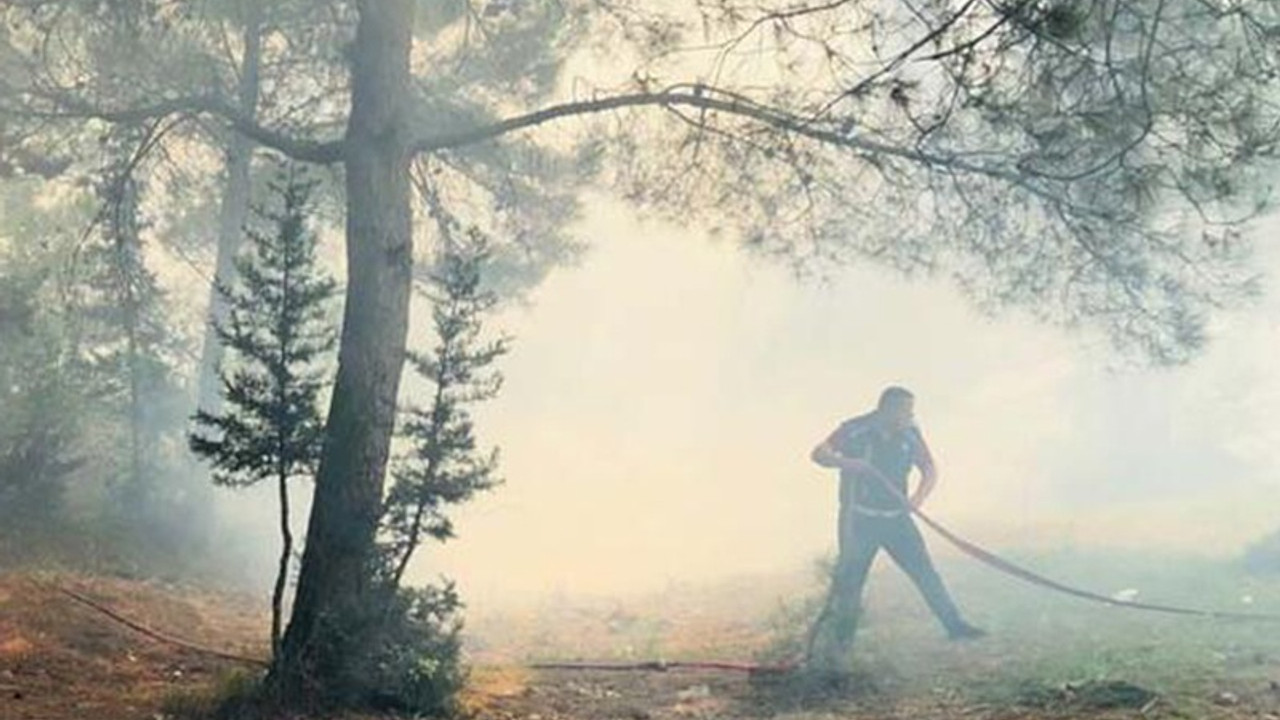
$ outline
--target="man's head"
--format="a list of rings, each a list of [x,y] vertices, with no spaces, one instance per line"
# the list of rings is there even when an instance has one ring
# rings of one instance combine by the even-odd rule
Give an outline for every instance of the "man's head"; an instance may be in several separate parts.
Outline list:
[[[881,421],[889,428],[893,430],[903,430],[910,427],[914,424],[914,395],[908,390],[899,386],[890,386],[883,390],[879,399],[876,412]]]

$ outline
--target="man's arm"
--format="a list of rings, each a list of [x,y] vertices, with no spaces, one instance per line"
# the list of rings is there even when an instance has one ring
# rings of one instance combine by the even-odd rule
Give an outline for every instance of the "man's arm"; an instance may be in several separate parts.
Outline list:
[[[871,466],[861,459],[844,455],[837,449],[841,435],[846,431],[846,424],[839,427],[813,449],[810,455],[811,460],[822,467],[844,469],[856,472],[866,472]]]
[[[921,433],[916,429],[913,434],[915,448],[913,462],[921,470],[921,479],[915,491],[910,498],[910,503],[913,508],[919,508],[937,484],[937,470],[935,461]]]

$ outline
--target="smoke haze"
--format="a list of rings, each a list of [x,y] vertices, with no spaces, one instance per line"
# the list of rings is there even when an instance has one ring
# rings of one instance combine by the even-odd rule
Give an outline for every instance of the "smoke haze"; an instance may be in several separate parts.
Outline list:
[[[501,324],[516,337],[501,397],[480,413],[481,441],[501,445],[506,485],[458,512],[459,539],[423,553],[414,571],[421,580],[443,573],[457,579],[473,607],[555,593],[619,593],[793,569],[833,551],[836,498],[833,474],[809,463],[807,452],[841,420],[870,408],[883,385],[900,382],[918,393],[917,414],[941,466],[941,481],[927,508],[934,516],[977,541],[1018,548],[1101,547],[1183,551],[1228,556],[1276,526],[1274,507],[1256,501],[1280,487],[1277,461],[1266,451],[1280,440],[1280,379],[1268,371],[1280,338],[1274,297],[1222,319],[1207,353],[1190,367],[1162,370],[1124,367],[1100,339],[1039,326],[1022,317],[983,318],[944,281],[904,281],[872,266],[849,269],[826,282],[798,281],[784,269],[677,227],[637,223],[618,207],[598,202],[580,227],[581,237],[598,238],[582,266],[556,271],[528,305],[508,312]]]

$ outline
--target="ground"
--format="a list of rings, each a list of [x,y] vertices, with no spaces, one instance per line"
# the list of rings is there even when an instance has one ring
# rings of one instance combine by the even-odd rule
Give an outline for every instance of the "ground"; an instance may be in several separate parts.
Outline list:
[[[652,596],[621,599],[559,597],[501,610],[475,608],[469,620],[468,651],[473,671],[463,708],[474,720],[629,720],[763,718],[804,720],[893,718],[1052,719],[1073,717],[1181,719],[1280,720],[1280,622],[1243,622],[1156,615],[1044,594],[954,558],[943,558],[943,570],[967,614],[992,632],[987,639],[964,643],[946,642],[906,582],[889,566],[874,573],[854,661],[854,680],[842,687],[786,676],[715,670],[628,671],[535,669],[536,663],[554,661],[777,661],[789,657],[819,584],[814,573],[669,588]],[[164,718],[176,699],[242,671],[234,661],[220,660],[146,637],[77,602],[61,591],[68,588],[161,632],[232,654],[262,657],[266,619],[263,599],[155,582],[14,571],[0,576],[0,719],[13,720]],[[1220,561],[1063,554],[1023,557],[1067,580],[1144,599],[1259,612],[1280,611],[1280,581],[1251,577]]]
[[[248,598],[208,593],[157,583],[63,575],[12,573],[0,576],[0,718],[7,720],[57,720],[66,719],[131,720],[155,718],[166,698],[179,691],[206,686],[233,669],[233,664],[152,640],[118,624],[60,592],[63,587],[108,605],[115,611],[191,641],[234,653],[260,654],[261,612]]]

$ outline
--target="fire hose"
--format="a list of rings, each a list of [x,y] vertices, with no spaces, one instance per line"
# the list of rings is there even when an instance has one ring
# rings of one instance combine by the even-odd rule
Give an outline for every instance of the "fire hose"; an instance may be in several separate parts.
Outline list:
[[[1280,621],[1280,614],[1204,610],[1171,605],[1124,600],[1077,588],[1049,578],[1010,561],[952,532],[911,503],[891,482],[886,476],[873,466],[868,465],[866,469],[908,509],[915,517],[966,555],[1005,574],[1040,587],[1075,597],[1116,607],[1179,615],[1253,621]]]

